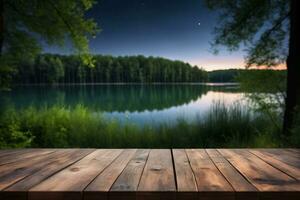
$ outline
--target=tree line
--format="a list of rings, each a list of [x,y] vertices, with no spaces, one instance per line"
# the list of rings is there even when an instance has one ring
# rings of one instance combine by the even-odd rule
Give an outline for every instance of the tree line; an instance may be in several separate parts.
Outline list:
[[[23,59],[17,66],[13,77],[14,83],[21,84],[36,84],[43,83],[50,84],[85,83],[152,83],[159,82],[163,83],[206,82],[238,82],[242,81],[236,78],[246,73],[247,77],[253,74],[262,73],[271,75],[275,73],[274,70],[258,70],[234,69],[216,70],[208,72],[202,69],[180,61],[174,61],[159,57],[132,56],[116,57],[105,55],[97,55],[93,56],[94,67],[86,66],[82,61],[81,57],[77,55],[66,55],[42,54],[33,59]],[[285,75],[286,71],[276,71]]]
[[[209,81],[212,82],[216,82],[220,83],[225,82],[235,82],[237,81],[236,78],[237,77],[243,72],[246,70],[242,69],[225,69],[223,70],[216,70],[209,72]]]
[[[64,55],[42,54],[33,59],[24,59],[17,67],[14,77],[15,83],[27,84],[32,83],[105,83],[117,82],[134,83],[173,82],[208,82],[208,73],[204,70],[181,61],[174,61],[159,57],[131,56],[117,57],[102,55],[93,55],[94,67],[89,67],[84,64],[79,56],[75,55]]]

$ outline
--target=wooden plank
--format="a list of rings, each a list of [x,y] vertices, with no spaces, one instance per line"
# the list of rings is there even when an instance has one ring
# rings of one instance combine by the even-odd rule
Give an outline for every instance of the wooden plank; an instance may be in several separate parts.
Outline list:
[[[28,197],[29,200],[36,200],[40,199],[49,200],[56,200],[65,199],[63,200],[71,199],[73,200],[82,199],[82,192],[87,185],[99,174],[123,151],[119,149],[110,150],[106,149],[101,149],[93,152],[81,160],[50,177],[36,186],[29,190]]]
[[[4,174],[8,173],[15,170],[23,169],[27,167],[30,167],[35,164],[40,163],[40,161],[45,159],[45,158],[50,156],[52,154],[47,154],[46,156],[40,157],[36,157],[22,161],[18,162],[14,162],[3,165],[0,166],[0,170],[1,174],[0,176]]]
[[[195,178],[191,167],[189,162],[188,158],[184,149],[173,149],[174,164],[175,168],[177,184],[178,191],[187,192],[193,191],[197,191],[197,186]]]
[[[255,156],[246,150],[239,150],[219,149],[218,151],[241,173],[260,191],[264,193],[259,193],[260,199],[267,199],[271,197],[274,199],[281,199],[287,195],[291,194],[288,199],[292,199],[296,196],[291,195],[295,192],[299,192],[300,188],[299,182],[278,170]]]
[[[78,161],[87,155],[93,152],[95,150],[87,149],[82,149],[78,150],[74,149],[74,150],[69,151],[65,154],[63,154],[54,158],[52,162],[38,171],[28,176],[22,180],[13,185],[12,185],[5,190],[7,191],[26,191],[49,177],[59,171]]]
[[[271,152],[275,151],[274,152],[274,153],[279,155],[284,154],[288,156],[299,158],[300,158],[300,149],[286,148],[265,148],[263,149],[254,149],[257,150],[263,150]]]
[[[210,199],[208,200],[217,199],[230,199],[230,200],[234,199],[234,190],[218,169],[214,164],[204,149],[187,149],[186,152],[190,162],[193,171],[195,176],[198,189],[198,193],[199,199]]]
[[[116,159],[90,183],[84,192],[84,199],[89,200],[100,199],[107,199],[108,197],[108,192],[113,184],[126,166],[130,160],[136,152],[136,149],[126,149],[119,155],[117,159]]]
[[[184,149],[174,149],[172,150],[173,156],[175,173],[176,177],[177,189],[178,193],[177,194],[177,199],[197,199],[197,194],[198,188],[197,190],[197,185],[194,174],[190,165],[188,158]]]
[[[151,150],[144,170],[139,184],[138,189],[137,198],[142,199],[174,199],[175,197],[176,188],[175,177],[173,167],[171,151],[168,149],[154,149]]]
[[[34,186],[52,175],[70,165],[79,160],[85,156],[93,151],[94,150],[89,150],[87,149],[83,150],[79,150],[73,149],[75,150],[70,151],[65,154],[61,154],[61,156],[57,156],[53,161],[35,173],[33,173],[13,185],[12,185],[3,191],[4,195],[6,199],[15,200],[13,199],[20,200],[27,200],[27,191]]]
[[[300,157],[300,149],[286,149],[292,152],[298,157]]]
[[[140,191],[175,191],[176,189],[172,160],[171,151],[168,149],[154,149],[150,151],[150,152],[148,160],[146,164],[145,169],[142,175],[138,189]]]
[[[0,159],[1,157],[2,156],[8,154],[11,152],[18,151],[14,149],[0,149]]]
[[[150,150],[143,149],[139,149],[134,156],[130,161],[124,170],[113,185],[111,189],[111,191],[137,191],[138,186],[139,182],[141,176],[148,157]]]
[[[122,200],[135,199],[136,195],[136,193],[140,179],[146,163],[150,150],[142,149],[138,149],[136,153],[112,186],[110,190],[109,197],[110,200]]]
[[[33,158],[33,157],[42,156],[52,153],[56,150],[53,149],[30,149],[30,150],[13,153],[6,155],[0,158],[0,165],[8,164],[11,163],[16,162]]]
[[[207,149],[206,151],[216,166],[223,175],[228,181],[237,193],[236,194],[236,200],[242,199],[244,200],[248,199],[251,200],[258,199],[258,190],[243,176],[215,149]]]
[[[230,183],[236,192],[237,191],[257,191],[257,189],[244,177],[221,155],[216,149],[207,149],[206,151],[216,166],[219,170]]]
[[[249,150],[249,151],[257,156],[261,159],[263,160],[274,167],[285,173],[299,181],[300,181],[300,168],[295,167],[287,164],[279,160],[278,160],[271,156],[267,154],[262,151],[256,150]],[[299,161],[300,163],[300,160]]]
[[[32,151],[34,149],[0,149],[0,159],[4,156],[12,154],[20,153],[24,153],[28,151]]]
[[[50,154],[47,154],[47,156],[37,157],[21,162],[16,162],[0,166],[0,173],[1,171],[0,180],[0,190],[2,190],[19,181],[33,173],[34,173],[44,167],[50,163],[59,156],[71,150],[60,150]]]
[[[283,149],[260,149],[261,152],[263,152],[269,156],[270,156],[287,164],[291,165],[295,167],[300,168],[300,162],[299,158],[298,158],[294,156],[295,154],[291,152],[284,151]]]

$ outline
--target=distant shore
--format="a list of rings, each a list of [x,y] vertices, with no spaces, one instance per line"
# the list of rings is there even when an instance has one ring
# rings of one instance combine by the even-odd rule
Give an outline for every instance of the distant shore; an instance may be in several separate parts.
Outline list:
[[[148,83],[130,82],[132,83],[124,82],[113,82],[105,83],[99,82],[101,83],[52,83],[54,84],[46,83],[36,83],[18,84],[14,84],[14,86],[41,86],[43,85],[48,86],[46,85],[53,86],[60,86],[67,85],[65,86],[80,85],[194,85],[213,86],[237,86],[240,84],[237,82],[223,82],[225,83],[217,82],[169,82],[171,83],[165,82],[156,82]]]

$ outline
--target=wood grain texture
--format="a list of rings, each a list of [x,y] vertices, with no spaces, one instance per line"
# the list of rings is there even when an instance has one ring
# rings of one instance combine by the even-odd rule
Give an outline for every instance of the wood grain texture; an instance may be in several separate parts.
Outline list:
[[[38,184],[52,175],[74,163],[81,159],[85,156],[95,150],[88,149],[80,150],[78,150],[74,149],[69,151],[64,154],[62,154],[58,157],[55,157],[49,164],[33,174],[30,175],[13,185],[7,188],[6,191],[26,191]]]
[[[137,194],[137,190],[140,179],[146,163],[147,161],[150,150],[142,149],[138,149],[134,156],[133,157],[120,175],[111,188],[108,196],[109,200],[123,200],[136,199]]]
[[[186,151],[193,171],[196,179],[198,190],[198,194],[199,198],[204,199],[218,199],[220,198],[229,200],[234,199],[234,191],[232,187],[215,165],[210,158],[207,153],[204,149],[187,149]]]
[[[294,178],[299,181],[300,181],[300,168],[295,167],[291,165],[286,164],[286,163],[279,160],[278,160],[272,156],[269,155],[263,152],[256,150],[248,150],[252,153],[269,164],[283,172]],[[300,163],[300,158],[299,161]]]
[[[281,199],[294,200],[300,199],[299,167],[300,163],[299,149],[151,149],[30,149],[20,149],[16,150],[0,150],[0,200],[123,200],[212,200],[216,199],[229,200],[277,200]]]
[[[266,192],[273,191],[271,192],[282,191],[300,191],[300,187],[299,182],[275,168],[265,162],[249,152],[243,149],[239,150],[220,149],[219,152],[237,169],[255,186],[258,190]]]
[[[177,183],[177,189],[178,191],[187,192],[193,192],[198,191],[197,186],[197,185],[193,171],[190,165],[189,160],[184,149],[172,149],[173,153],[175,170],[176,177]]]
[[[152,149],[149,154],[149,156],[141,178],[138,188],[137,198],[140,199],[152,200],[161,199],[174,199],[175,197],[176,186],[173,166],[171,150],[169,149]]]
[[[46,195],[51,199],[70,199],[77,198],[82,199],[82,192],[85,187],[112,162],[123,150],[118,149],[114,150],[101,149],[93,152],[75,164],[70,166],[56,174],[47,179],[36,186],[29,190],[29,199],[39,199]]]
[[[198,149],[188,149],[186,151],[197,182],[198,190],[199,191],[233,191],[233,189],[224,177],[216,167],[205,151],[206,150]]]
[[[206,151],[219,170],[229,182],[231,184],[235,191],[257,191],[257,189],[234,168],[216,149],[207,149]]]
[[[70,165],[74,163],[93,151],[94,150],[87,150],[89,149],[81,150],[77,150],[75,149],[73,150],[61,155],[62,156],[57,157],[50,163],[36,172],[32,174],[17,182],[3,191],[4,195],[5,193],[5,198],[12,200],[27,200],[27,191],[31,188],[52,175]]]
[[[300,149],[286,149],[289,151],[293,153],[293,155],[294,155],[298,157],[300,157]]]
[[[124,170],[113,185],[110,191],[124,191],[122,192],[128,191],[137,191],[138,185],[143,171],[150,151],[151,150],[139,149],[134,156],[130,161]]]
[[[193,171],[190,165],[189,159],[188,158],[184,149],[173,149],[172,151],[173,155],[174,167],[175,171],[175,175],[177,186],[177,191],[179,191],[180,192],[176,194],[176,198],[190,200],[197,199],[198,195],[197,193],[198,189],[197,190],[197,185]]]
[[[17,152],[15,153],[13,152],[7,155],[2,156],[0,160],[0,165],[2,165],[16,162],[24,160],[31,159],[31,158],[46,155],[52,153],[56,150],[52,149],[40,149],[38,150],[34,149],[30,149],[26,151]]]
[[[230,164],[216,149],[207,149],[206,151],[216,166],[223,175],[228,181],[231,185],[236,192],[237,190],[236,196],[236,200],[243,199],[247,199],[252,200],[259,199],[258,192],[256,188],[242,175],[239,172],[239,171]]]
[[[29,151],[33,151],[35,149],[1,149],[0,152],[0,159],[2,159],[4,155],[5,156],[12,154],[20,154],[25,153]]]
[[[110,189],[112,185],[116,180],[128,163],[135,153],[137,151],[134,149],[126,149],[104,170],[91,182],[85,190],[84,193],[84,198],[87,200],[100,199],[98,198],[104,199],[108,198],[107,197],[107,193]]]
[[[291,165],[295,167],[300,168],[300,158],[296,156],[297,154],[293,153],[283,149],[261,149],[260,151],[265,154],[276,159],[281,161],[287,164]]]
[[[17,182],[30,175],[33,174],[49,164],[50,163],[55,159],[60,156],[71,150],[59,150],[61,151],[56,151],[53,153],[42,156],[34,157],[35,158],[25,160],[21,162],[15,162],[0,166],[0,190],[2,190]]]
[[[108,167],[97,176],[89,185],[85,190],[86,191],[108,191],[111,187],[112,185],[121,173],[126,166],[129,161],[135,153],[137,151],[133,149],[126,149],[119,155],[117,159],[116,159],[111,163],[109,167]]]

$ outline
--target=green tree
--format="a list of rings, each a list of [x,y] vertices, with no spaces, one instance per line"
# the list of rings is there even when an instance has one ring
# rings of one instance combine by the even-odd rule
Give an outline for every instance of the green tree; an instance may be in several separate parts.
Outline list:
[[[283,126],[283,134],[287,136],[293,126],[294,118],[297,108],[300,104],[300,63],[299,54],[300,44],[299,37],[300,33],[297,27],[297,19],[299,19],[299,12],[295,9],[299,8],[299,0],[211,0],[205,0],[209,8],[218,10],[221,13],[219,21],[219,25],[215,28],[215,38],[212,46],[216,47],[224,45],[231,51],[236,50],[243,44],[246,48],[248,54],[246,58],[247,67],[256,66],[275,66],[286,62],[287,69],[287,84],[285,104],[285,110]]]
[[[51,45],[63,45],[67,40],[72,42],[74,49],[82,55],[82,60],[85,64],[90,65],[92,64],[92,58],[88,53],[88,39],[96,34],[98,30],[95,22],[91,19],[87,19],[84,14],[88,10],[94,5],[95,0],[38,0],[0,0],[0,76],[0,87],[8,86],[7,82],[11,79],[10,73],[13,66],[17,65],[22,57],[33,57],[41,51],[41,42],[43,41]]]
[[[149,57],[146,62],[145,67],[144,65],[145,81],[151,83],[153,79],[153,69],[154,71],[153,60],[152,62],[153,58],[151,57]]]
[[[46,72],[46,76],[47,76],[46,80],[47,82],[52,84],[54,83],[58,83],[60,79],[64,77],[64,68],[63,64],[60,59],[59,57],[49,57],[47,61]]]
[[[119,61],[117,59],[114,63],[113,67],[112,76],[112,81],[117,82],[121,82],[122,67]]]
[[[113,61],[111,57],[108,57],[107,60],[108,61],[104,64],[106,64],[105,77],[105,81],[107,82],[111,82],[112,80],[111,81],[111,76]]]

